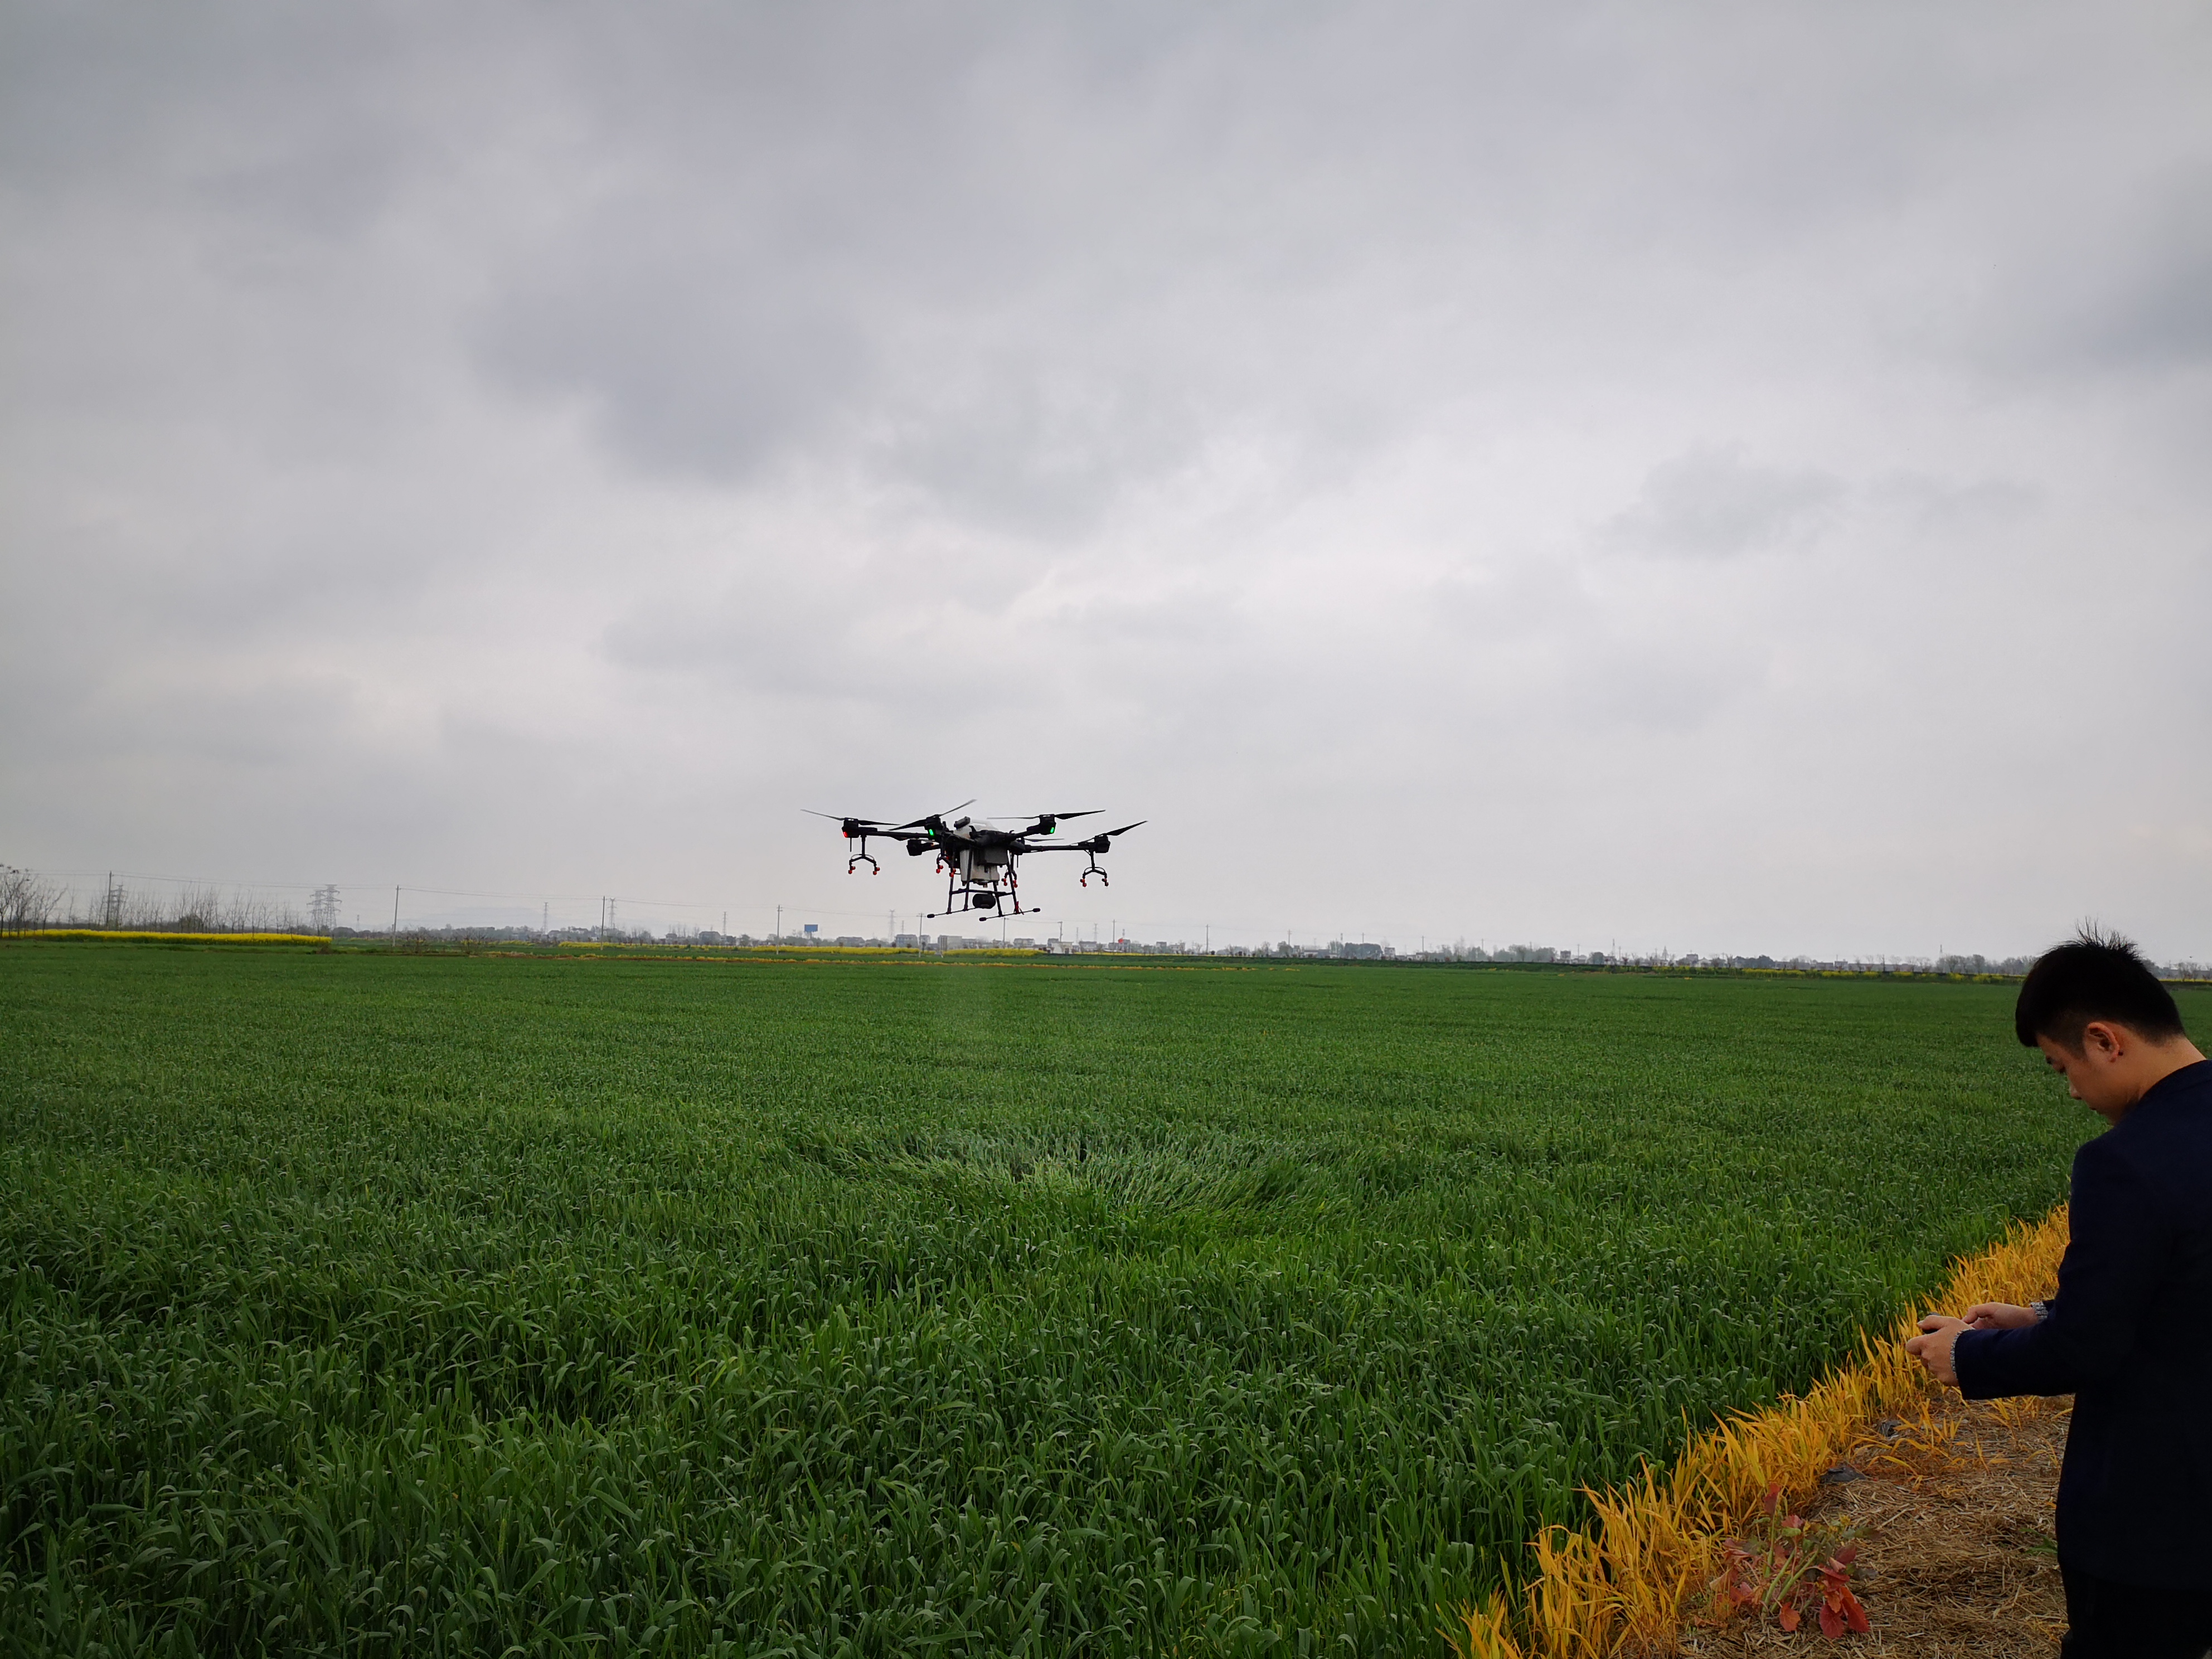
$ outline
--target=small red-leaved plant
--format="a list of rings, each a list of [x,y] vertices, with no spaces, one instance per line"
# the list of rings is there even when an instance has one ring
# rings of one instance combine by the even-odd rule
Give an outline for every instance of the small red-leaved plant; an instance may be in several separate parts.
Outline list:
[[[1856,1557],[1856,1528],[1847,1525],[1812,1526],[1798,1515],[1782,1513],[1779,1484],[1771,1486],[1749,1538],[1728,1539],[1723,1547],[1724,1570],[1712,1584],[1723,1615],[1757,1608],[1761,1617],[1773,1616],[1785,1632],[1798,1630],[1807,1612],[1814,1612],[1824,1636],[1834,1640],[1848,1631],[1863,1634],[1869,1628],[1865,1611],[1850,1588],[1848,1577]]]

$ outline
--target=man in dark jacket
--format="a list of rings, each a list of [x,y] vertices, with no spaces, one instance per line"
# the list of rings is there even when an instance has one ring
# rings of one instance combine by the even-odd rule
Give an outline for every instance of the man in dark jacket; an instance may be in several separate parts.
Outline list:
[[[2022,984],[2014,1021],[2021,1042],[2039,1048],[2072,1092],[2112,1126],[2080,1148],[2073,1164],[2069,1242],[2052,1299],[2030,1308],[1978,1304],[1961,1317],[1929,1316],[1907,1347],[1936,1376],[1973,1399],[2071,1393],[2076,1396],[2057,1499],[2057,1544],[2069,1615],[2064,1659],[2199,1659],[2212,1649],[2212,1066],[2187,1038],[2173,999],[2129,942],[2090,932],[2040,957]]]

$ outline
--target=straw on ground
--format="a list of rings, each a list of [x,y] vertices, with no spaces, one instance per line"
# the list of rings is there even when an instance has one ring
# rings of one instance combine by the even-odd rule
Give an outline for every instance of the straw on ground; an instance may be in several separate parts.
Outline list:
[[[1665,1649],[1705,1600],[1724,1539],[1750,1521],[1774,1485],[1793,1501],[1807,1495],[1878,1419],[1927,1413],[1935,1387],[1902,1346],[1916,1326],[1908,1314],[1883,1339],[1866,1338],[1858,1359],[1800,1398],[1786,1398],[1768,1409],[1736,1417],[1693,1440],[1673,1468],[1592,1498],[1598,1519],[1587,1531],[1550,1528],[1535,1541],[1535,1573],[1517,1602],[1501,1597],[1455,1611],[1445,1633],[1462,1659],[1591,1659],[1643,1649]],[[2016,1225],[1996,1246],[1960,1262],[1936,1305],[1955,1311],[1978,1301],[2025,1302],[2050,1293],[2069,1236],[2063,1206],[2038,1224]]]

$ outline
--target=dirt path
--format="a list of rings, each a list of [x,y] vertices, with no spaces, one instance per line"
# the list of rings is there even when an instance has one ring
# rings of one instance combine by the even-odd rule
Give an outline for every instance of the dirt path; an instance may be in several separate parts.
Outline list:
[[[1739,1620],[1723,1629],[1694,1628],[1684,1633],[1680,1652],[1722,1659],[1765,1654],[1899,1655],[1921,1659],[2053,1659],[2064,1626],[2063,1602],[2051,1531],[2057,1472],[2069,1415],[2067,1403],[2027,1400],[1969,1405],[1950,1395],[1927,1421],[1888,1425],[1887,1435],[1856,1449],[1846,1466],[1858,1479],[1836,1472],[1802,1512],[1814,1520],[1846,1516],[1863,1527],[1856,1587],[1872,1625],[1870,1634],[1830,1644],[1810,1628],[1794,1636]]]

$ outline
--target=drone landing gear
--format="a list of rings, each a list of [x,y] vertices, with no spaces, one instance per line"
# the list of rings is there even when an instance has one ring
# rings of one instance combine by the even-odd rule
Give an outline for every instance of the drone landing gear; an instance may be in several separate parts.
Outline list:
[[[848,875],[854,873],[858,864],[861,862],[867,862],[871,866],[872,874],[880,874],[880,867],[878,863],[872,857],[863,853],[854,856],[848,860]]]
[[[1094,854],[1088,867],[1079,878],[1079,885],[1087,888],[1088,876],[1094,873],[1100,877],[1103,887],[1110,885],[1108,872],[1096,863]]]
[[[979,914],[1001,920],[1042,914],[1036,907],[1024,908],[1020,902],[1018,879],[1010,879],[1004,893],[994,889],[960,888],[949,882],[946,912],[926,914],[925,919],[932,920],[951,915]],[[969,902],[960,905],[955,901],[964,896]],[[1000,908],[1007,900],[1012,902],[1009,908]]]
[[[1021,903],[1018,890],[1018,875],[1010,870],[1009,874],[1006,896],[1012,900],[1012,908],[1010,914],[1016,918],[1028,914],[1033,915],[1039,913],[1034,906],[1025,910]],[[1010,913],[1001,910],[1000,914],[1003,916]]]

